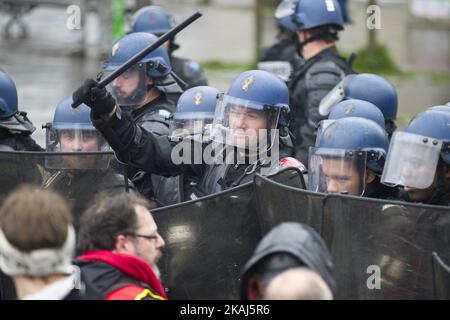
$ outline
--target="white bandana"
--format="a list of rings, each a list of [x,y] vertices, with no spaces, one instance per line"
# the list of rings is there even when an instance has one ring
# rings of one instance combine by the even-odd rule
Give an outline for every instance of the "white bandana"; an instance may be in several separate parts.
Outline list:
[[[19,275],[23,275],[40,277],[55,274],[70,274],[72,270],[71,263],[71,259],[73,255],[75,247],[75,232],[73,226],[69,224],[66,240],[61,248],[54,248],[38,249],[28,253],[21,252],[11,245],[5,236],[2,230],[0,228],[0,269],[6,274],[10,276]]]

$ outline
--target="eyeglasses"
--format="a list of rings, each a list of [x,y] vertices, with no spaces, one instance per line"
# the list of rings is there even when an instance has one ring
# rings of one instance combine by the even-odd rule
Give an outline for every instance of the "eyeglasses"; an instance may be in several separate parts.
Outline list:
[[[152,240],[156,240],[158,239],[158,235],[152,235],[152,236],[137,234],[133,233],[129,233],[124,235],[135,237],[138,237],[146,239],[151,241]]]

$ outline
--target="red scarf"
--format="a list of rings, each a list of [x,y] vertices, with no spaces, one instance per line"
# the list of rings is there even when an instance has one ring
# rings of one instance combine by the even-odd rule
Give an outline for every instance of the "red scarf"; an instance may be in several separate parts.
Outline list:
[[[115,253],[111,251],[103,250],[99,250],[97,251],[90,251],[76,258],[80,260],[91,261],[99,261],[110,265],[118,269],[122,272],[132,277],[145,283],[159,295],[167,300],[167,297],[161,284],[150,266],[146,261],[139,257],[127,254]]]

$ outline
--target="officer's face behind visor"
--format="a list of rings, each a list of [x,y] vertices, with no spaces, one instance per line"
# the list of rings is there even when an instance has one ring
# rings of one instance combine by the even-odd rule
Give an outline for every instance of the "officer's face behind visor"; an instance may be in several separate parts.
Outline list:
[[[425,189],[431,186],[434,180],[437,166],[443,145],[442,141],[419,135],[403,132],[395,132],[392,138],[385,166],[382,175],[381,182],[387,185],[392,186],[400,185],[408,188]]]
[[[148,86],[153,84],[152,80],[147,75],[145,65],[139,65],[131,68],[118,77],[107,86],[107,90],[112,94],[118,105],[123,106],[136,106],[142,104],[146,99]],[[110,68],[105,71],[106,75],[112,71]]]
[[[76,153],[72,156],[67,154],[62,155],[54,154],[50,154],[46,157],[45,164],[46,168],[55,169],[104,169],[109,166],[110,154],[94,154],[84,155],[81,153],[96,153],[104,151],[109,151],[109,147],[95,128],[67,128],[67,126],[64,128],[49,128],[47,134],[47,146],[46,151],[52,153]]]
[[[271,119],[267,118],[268,113],[263,106],[257,103],[224,95],[219,98],[214,121],[212,135],[213,140],[240,148],[255,151],[261,151],[261,147],[271,146],[275,135],[269,134],[271,129],[276,129],[279,115],[279,110],[271,113]],[[272,141],[267,141],[269,137]]]
[[[170,127],[171,136],[180,138],[189,136],[202,135],[206,135],[205,131],[207,126],[210,126],[213,120],[213,116],[209,113],[202,113],[186,112],[184,113],[174,114],[171,122]]]
[[[317,192],[342,194],[346,194],[355,196],[359,196],[363,195],[365,187],[366,152],[352,151],[337,149],[310,148],[308,183],[308,189]]]

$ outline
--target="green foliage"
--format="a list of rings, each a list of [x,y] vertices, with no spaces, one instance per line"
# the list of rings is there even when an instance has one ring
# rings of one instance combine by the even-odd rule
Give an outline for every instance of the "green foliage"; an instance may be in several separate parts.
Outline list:
[[[224,61],[214,60],[210,60],[212,61],[206,61],[201,63],[201,65],[204,69],[215,70],[239,70],[243,71],[245,70],[254,69],[255,68],[255,64],[250,62],[248,63]]]
[[[389,75],[398,75],[402,73],[402,72],[396,64],[392,58],[386,46],[382,45],[377,45],[372,48],[366,48],[362,49],[357,52],[357,57],[353,65],[355,70],[361,73],[365,72]]]

